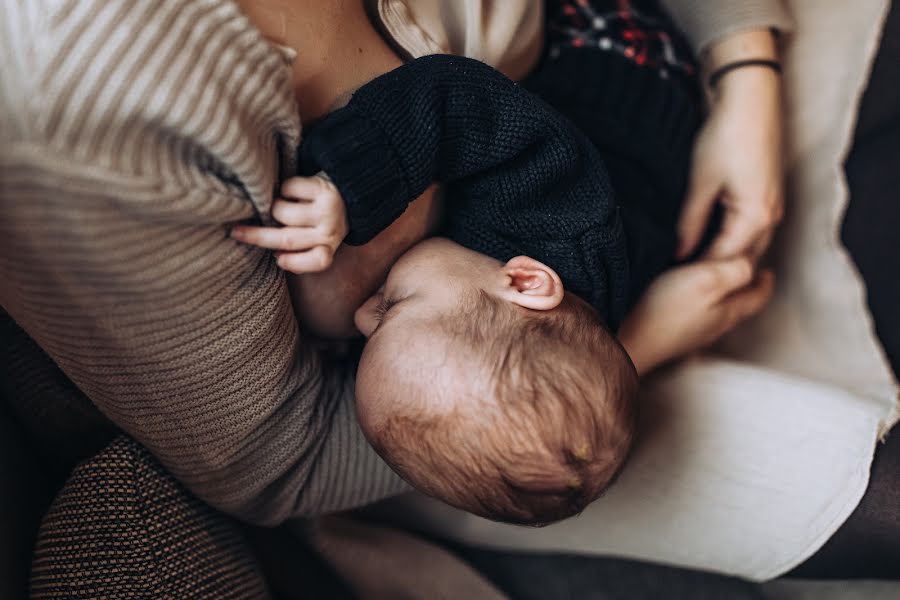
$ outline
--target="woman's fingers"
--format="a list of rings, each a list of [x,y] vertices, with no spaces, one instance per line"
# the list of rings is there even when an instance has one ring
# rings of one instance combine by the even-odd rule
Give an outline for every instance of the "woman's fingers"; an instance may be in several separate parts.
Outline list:
[[[711,214],[720,193],[719,180],[710,177],[704,173],[699,172],[692,174],[686,199],[678,224],[678,231],[679,243],[676,258],[683,259],[694,253],[708,225]]]
[[[754,261],[754,263],[758,262],[766,252],[770,246],[775,232],[774,228],[765,233],[755,241],[748,251],[747,255]]]
[[[774,202],[772,208],[768,208],[769,203],[740,198],[728,202],[721,229],[706,254],[710,258],[727,258],[743,254],[752,255],[755,259],[767,249],[774,230],[781,218],[780,207],[776,210]]]

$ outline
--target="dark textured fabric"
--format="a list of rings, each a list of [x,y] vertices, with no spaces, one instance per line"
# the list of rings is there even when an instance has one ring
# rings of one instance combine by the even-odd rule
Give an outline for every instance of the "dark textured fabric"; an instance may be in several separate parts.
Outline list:
[[[28,442],[8,415],[4,407],[0,404],[0,599],[17,599],[27,597],[27,587],[32,551],[41,519],[52,499],[52,488],[44,476],[41,466]]]
[[[726,576],[614,558],[557,554],[518,553],[454,546],[455,550],[512,598],[523,600],[563,599],[582,600],[761,600],[765,597],[757,584]]]
[[[546,0],[545,4],[547,40],[545,46],[547,52],[552,57],[567,49],[578,48],[593,49],[618,55],[643,68],[651,69],[663,78],[685,76],[693,79],[697,70],[697,65],[688,43],[660,7],[656,0]]]
[[[60,598],[71,599],[105,598],[245,600],[268,597],[265,583],[244,541],[231,522],[192,496],[143,448],[129,438],[119,437],[95,457],[77,467],[53,503],[41,526],[32,566],[31,585],[32,599]]]
[[[601,159],[588,140],[555,111],[490,67],[471,59],[442,55],[419,58],[361,87],[347,105],[307,132],[301,151],[301,164],[306,171],[324,170],[335,183],[346,201],[350,228],[348,243],[365,243],[394,220],[434,181],[447,184],[448,210],[447,235],[464,246],[504,261],[522,253],[543,261],[556,270],[569,290],[589,301],[614,328],[627,308],[628,284],[627,250],[620,215]]]
[[[652,3],[631,4],[622,2],[614,11],[608,0],[584,2],[548,2],[548,49],[537,69],[522,84],[571,120],[593,142],[607,168],[622,214],[627,239],[631,282],[631,304],[654,278],[673,263],[677,241],[676,226],[686,192],[694,139],[701,122],[699,88],[689,53],[677,30]]]
[[[49,477],[55,489],[61,486],[76,463],[93,455],[109,443],[115,436],[118,430],[66,376],[46,353],[4,311],[0,310],[0,362],[4,367],[0,372],[0,396],[17,428],[23,433],[33,451],[33,458],[41,463],[43,474]]]

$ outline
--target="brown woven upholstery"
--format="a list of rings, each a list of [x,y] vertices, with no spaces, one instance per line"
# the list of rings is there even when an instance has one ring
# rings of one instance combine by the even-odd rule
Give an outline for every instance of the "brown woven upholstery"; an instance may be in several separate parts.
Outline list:
[[[265,584],[255,562],[243,540],[228,520],[186,492],[144,448],[128,438],[119,437],[92,459],[79,465],[57,497],[41,526],[33,564],[31,583],[33,598],[93,599],[98,598],[185,599],[252,599],[269,597]]]

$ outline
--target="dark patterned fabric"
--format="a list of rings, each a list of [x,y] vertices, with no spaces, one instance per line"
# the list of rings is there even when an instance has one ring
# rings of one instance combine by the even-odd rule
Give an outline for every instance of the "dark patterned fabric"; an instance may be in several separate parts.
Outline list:
[[[97,599],[188,599],[245,600],[269,597],[264,581],[243,540],[229,521],[185,491],[144,448],[128,438],[119,437],[92,459],[78,466],[55,500],[41,526],[33,563],[31,581],[31,598]]]
[[[692,77],[696,71],[696,65],[688,44],[675,30],[668,19],[653,0],[552,0],[547,4],[548,22],[548,42],[550,57],[557,57],[564,48],[593,48],[618,54],[639,65],[655,69],[661,77],[667,78],[673,73]]]
[[[630,290],[627,305],[633,305],[654,278],[674,263],[677,241],[676,226],[686,192],[694,139],[701,122],[700,90],[691,54],[681,35],[653,0],[550,0],[547,4],[547,24],[546,52],[539,66],[521,83],[571,120],[594,144],[605,164],[621,212],[628,248]]]

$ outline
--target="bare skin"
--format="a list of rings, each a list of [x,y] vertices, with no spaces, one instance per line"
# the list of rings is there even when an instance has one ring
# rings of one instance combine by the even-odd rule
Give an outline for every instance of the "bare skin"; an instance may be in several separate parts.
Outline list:
[[[695,250],[709,221],[714,206],[719,203],[725,208],[722,228],[707,253],[707,257],[721,259],[744,255],[755,261],[767,250],[784,210],[783,171],[781,156],[782,111],[781,106],[781,78],[774,70],[764,67],[746,67],[727,72],[710,94],[710,112],[694,146],[689,188],[679,225],[679,257],[687,257]],[[766,29],[734,33],[713,44],[703,57],[704,78],[722,66],[746,59],[778,60],[778,53],[774,35]]]
[[[348,229],[346,209],[337,187],[322,177],[294,177],[281,186],[283,198],[276,201],[272,214],[284,227],[235,227],[230,235],[240,241],[277,251],[279,266],[297,276],[290,277],[297,313],[310,330],[326,338],[354,337],[358,331],[371,338],[377,324],[389,310],[395,315],[412,310],[413,305],[425,303],[451,314],[462,305],[453,290],[479,291],[533,310],[554,310],[563,298],[563,283],[554,271],[530,257],[519,257],[504,266],[498,261],[466,249],[448,240],[419,242],[395,262],[395,253],[403,247],[395,240],[374,245],[383,252],[357,262],[350,247],[341,253],[340,244]],[[622,325],[618,335],[640,374],[647,374],[661,364],[709,345],[743,320],[759,312],[770,298],[773,287],[772,273],[763,270],[756,278],[752,261],[744,255],[727,259],[704,259],[669,270],[656,279]],[[521,294],[512,294],[508,285],[524,275]],[[414,327],[405,325],[398,330],[407,343]],[[433,207],[430,201],[411,210],[420,213]],[[383,270],[390,271],[384,285],[376,291]],[[433,338],[427,328],[421,331],[423,339]],[[366,293],[372,296],[356,310]],[[525,263],[541,267],[526,270]],[[425,218],[436,218],[434,210]]]
[[[402,64],[401,60],[372,26],[362,0],[343,0],[332,2],[299,2],[295,0],[236,0],[253,24],[273,43],[294,49],[298,53],[293,68],[293,82],[301,120],[305,124],[311,123],[325,115],[362,85]],[[341,246],[334,256],[332,267],[328,271],[290,278],[289,283],[295,306],[299,307],[301,320],[305,313],[316,315],[325,330],[311,333],[341,332],[350,335],[355,331],[352,314],[381,284],[394,261],[415,244],[433,233],[439,220],[440,207],[433,186],[416,200],[400,218],[367,245],[357,247]]]

